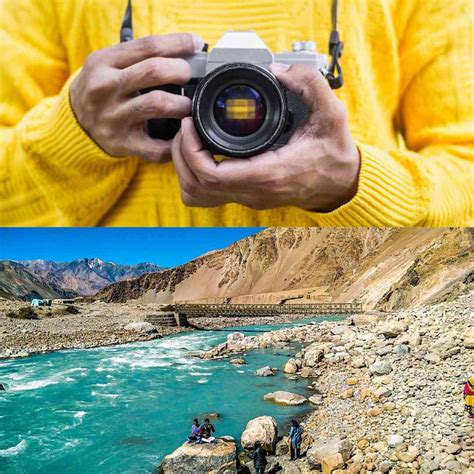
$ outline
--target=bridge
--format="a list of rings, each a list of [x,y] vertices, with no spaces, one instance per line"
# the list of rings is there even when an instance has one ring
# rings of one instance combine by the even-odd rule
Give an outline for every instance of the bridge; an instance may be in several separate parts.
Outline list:
[[[237,317],[241,318],[250,317],[273,317],[281,315],[320,316],[321,315],[345,315],[362,313],[363,309],[362,304],[357,302],[345,303],[277,304],[195,304],[177,303],[173,305],[174,313],[171,312],[148,316],[146,320],[156,325],[174,325],[183,326],[188,324],[188,318]]]

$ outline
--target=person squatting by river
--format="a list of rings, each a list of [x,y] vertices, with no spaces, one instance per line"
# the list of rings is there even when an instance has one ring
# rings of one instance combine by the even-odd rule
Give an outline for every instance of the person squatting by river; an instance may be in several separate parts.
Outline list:
[[[474,420],[474,375],[468,379],[464,385],[464,400],[465,408],[470,418]]]
[[[297,420],[293,419],[291,422],[291,426],[289,432],[290,454],[290,460],[295,460],[300,458],[301,451],[302,433],[302,429],[299,424]]]
[[[250,454],[250,458],[253,459],[256,474],[264,474],[265,472],[266,466],[268,463],[266,456],[267,454],[265,450],[261,446],[261,442],[257,441],[254,446],[254,452]]]

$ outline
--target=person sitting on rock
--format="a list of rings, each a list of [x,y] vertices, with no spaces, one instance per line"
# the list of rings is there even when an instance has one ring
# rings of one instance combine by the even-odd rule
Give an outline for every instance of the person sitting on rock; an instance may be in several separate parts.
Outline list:
[[[211,435],[216,431],[214,427],[210,422],[208,418],[206,418],[204,423],[201,428],[201,441],[204,442],[208,443],[215,442],[216,438]]]
[[[193,419],[193,424],[191,430],[191,436],[188,437],[188,441],[191,442],[200,443],[201,439],[201,427],[197,418]]]
[[[464,385],[464,401],[466,410],[470,418],[474,418],[474,376],[470,377]]]
[[[266,466],[268,463],[266,456],[267,454],[265,450],[261,447],[261,443],[258,441],[256,441],[254,447],[254,452],[250,454],[250,458],[253,459],[256,474],[264,474],[265,472]]]
[[[290,453],[290,460],[295,460],[300,458],[300,454],[302,438],[302,429],[299,424],[297,420],[293,419],[291,422],[291,426],[289,431]]]

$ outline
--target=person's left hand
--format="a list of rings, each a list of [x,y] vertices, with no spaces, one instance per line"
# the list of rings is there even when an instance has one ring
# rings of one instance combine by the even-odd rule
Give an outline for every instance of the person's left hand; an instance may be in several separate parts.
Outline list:
[[[350,134],[345,107],[333,92],[319,71],[303,65],[294,65],[288,69],[285,65],[273,64],[271,70],[279,81],[291,91],[299,95],[310,110],[305,122],[296,130],[287,146],[246,159],[230,159],[219,162],[215,161],[211,153],[204,148],[191,118],[183,119],[181,132],[175,137],[172,147],[172,157],[180,181],[183,204],[192,207],[214,207],[229,203],[238,203],[253,209],[260,210],[293,205],[307,210],[330,212],[350,200],[356,195],[360,163],[359,152]]]

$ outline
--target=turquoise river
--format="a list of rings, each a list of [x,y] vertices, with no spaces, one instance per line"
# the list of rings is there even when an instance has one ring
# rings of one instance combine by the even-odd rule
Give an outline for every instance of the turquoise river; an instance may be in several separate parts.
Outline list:
[[[194,331],[144,343],[138,343],[85,350],[72,350],[34,356],[23,359],[0,361],[0,383],[6,384],[7,390],[0,393],[0,474],[67,473],[153,473],[163,458],[186,440],[194,416],[219,412],[220,418],[213,421],[218,435],[230,435],[239,438],[248,420],[263,415],[275,416],[282,431],[291,417],[303,413],[308,407],[282,407],[263,401],[263,395],[276,389],[306,394],[305,381],[292,380],[280,372],[274,377],[255,377],[256,369],[268,365],[281,368],[294,350],[270,349],[256,350],[246,355],[247,365],[235,366],[224,360],[207,361],[187,357],[187,352],[207,349],[224,341],[229,333],[224,331]],[[238,328],[245,331],[277,329],[285,325],[254,327]]]

